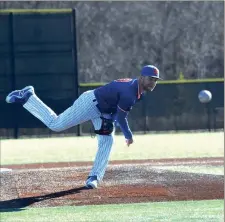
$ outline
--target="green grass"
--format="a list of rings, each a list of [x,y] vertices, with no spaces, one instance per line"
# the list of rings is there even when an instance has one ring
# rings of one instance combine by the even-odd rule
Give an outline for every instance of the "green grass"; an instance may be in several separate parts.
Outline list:
[[[129,147],[126,146],[124,138],[122,135],[117,135],[115,139],[115,143],[113,147],[110,160],[150,159],[173,158],[216,157],[224,157],[224,132],[198,133],[194,133],[164,134],[157,134],[135,135],[134,138],[134,143]],[[93,161],[97,150],[97,139],[89,137],[66,137],[64,138],[27,139],[9,140],[1,140],[1,165],[12,164],[32,163],[55,162],[80,161]]]
[[[28,222],[70,222],[74,221],[81,222],[87,221],[94,222],[114,222],[118,221],[123,222],[163,222],[167,221],[176,222],[222,222],[223,218],[224,200],[209,200],[207,201],[185,201],[163,202],[144,203],[136,204],[99,205],[85,206],[71,206],[48,208],[26,208],[22,211],[10,212],[5,212],[1,213],[1,221],[8,222],[21,222],[19,221]]]
[[[224,175],[224,166],[214,166],[208,165],[202,166],[198,166],[192,165],[194,166],[157,166],[153,168],[157,169],[161,169],[174,171],[179,172],[195,173],[206,174],[220,175]]]

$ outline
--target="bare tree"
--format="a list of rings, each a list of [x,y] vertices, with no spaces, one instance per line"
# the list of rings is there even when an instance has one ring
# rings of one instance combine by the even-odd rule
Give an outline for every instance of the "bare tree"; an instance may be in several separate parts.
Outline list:
[[[201,78],[219,76],[223,75],[224,62],[223,61],[224,45],[223,41],[224,31],[224,2],[190,1],[172,1],[120,2],[104,2],[46,1],[38,2],[34,1],[26,2],[0,2],[0,8],[71,8],[76,7],[77,13],[78,61],[79,66],[80,82],[107,82],[115,78],[124,77],[134,77],[139,74],[141,66],[150,63],[158,66],[164,79],[177,79],[180,72],[184,74],[185,78]]]

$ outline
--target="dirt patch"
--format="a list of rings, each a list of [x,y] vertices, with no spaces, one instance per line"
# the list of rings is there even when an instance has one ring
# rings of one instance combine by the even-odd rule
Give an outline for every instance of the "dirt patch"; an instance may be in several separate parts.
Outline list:
[[[97,190],[89,190],[84,187],[84,182],[92,166],[90,162],[70,163],[54,163],[42,164],[3,166],[8,168],[12,168],[13,172],[1,173],[1,194],[0,209],[3,210],[7,208],[16,209],[29,206],[36,207],[50,206],[73,205],[103,204],[160,201],[191,200],[218,199],[223,199],[224,195],[224,181],[223,175],[202,174],[194,173],[176,172],[164,169],[154,168],[154,166],[176,165],[185,166],[202,166],[206,165],[208,167],[218,165],[224,166],[223,158],[202,158],[200,159],[178,159],[156,160],[122,161],[116,161],[110,162],[106,172],[104,180]]]

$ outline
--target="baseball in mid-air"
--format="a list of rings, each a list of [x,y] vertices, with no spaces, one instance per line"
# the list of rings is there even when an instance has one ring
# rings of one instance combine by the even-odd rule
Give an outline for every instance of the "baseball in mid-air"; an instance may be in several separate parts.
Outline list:
[[[203,90],[199,92],[198,97],[199,101],[202,103],[207,103],[211,101],[212,97],[212,95],[210,91],[206,90]]]

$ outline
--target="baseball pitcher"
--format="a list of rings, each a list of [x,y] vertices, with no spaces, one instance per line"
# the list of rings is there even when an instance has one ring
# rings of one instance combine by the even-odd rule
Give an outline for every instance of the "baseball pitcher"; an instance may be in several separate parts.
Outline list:
[[[94,126],[98,141],[98,149],[93,166],[85,183],[86,187],[92,189],[97,188],[99,183],[103,178],[108,162],[114,139],[114,134],[115,122],[118,124],[124,135],[126,144],[128,146],[134,142],[132,133],[127,120],[128,113],[132,109],[133,105],[143,97],[144,92],[153,90],[154,89],[159,78],[159,71],[155,66],[147,65],[142,68],[140,77],[133,79],[128,78],[115,80],[103,86],[93,90],[87,91],[80,95],[78,99],[71,106],[58,116],[54,111],[41,101],[35,93],[33,86],[28,86],[20,90],[12,91],[6,98],[6,103],[20,103],[27,110],[46,125],[50,129],[57,132],[60,132],[67,129],[87,121],[91,120]]]

